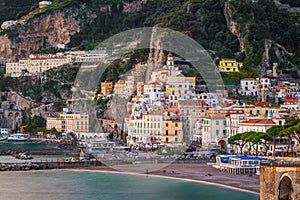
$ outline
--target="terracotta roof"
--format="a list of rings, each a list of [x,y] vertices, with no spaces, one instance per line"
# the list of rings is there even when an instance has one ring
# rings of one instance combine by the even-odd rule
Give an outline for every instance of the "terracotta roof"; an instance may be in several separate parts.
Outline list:
[[[293,103],[292,102],[294,103],[298,102],[297,98],[293,98],[288,96],[285,97],[285,102]]]
[[[166,110],[160,110],[158,111],[154,111],[147,114],[145,115],[161,115],[165,113],[166,112],[168,111]]]
[[[258,124],[269,124],[276,125],[276,124],[273,120],[269,119],[264,119],[260,121],[259,120]]]
[[[244,78],[240,80],[243,81],[249,81],[247,80],[251,81],[255,81],[257,79],[253,78]]]
[[[157,82],[147,82],[149,83],[144,85],[161,85]]]
[[[236,101],[238,99],[228,97],[228,98],[225,99],[231,101]]]
[[[264,124],[275,125],[276,123],[271,119],[248,119],[250,120],[241,121],[241,123],[252,124]]]
[[[229,107],[235,104],[229,103],[225,103],[225,105],[224,103],[222,107],[225,108]]]
[[[206,106],[206,102],[203,100],[178,100],[178,104],[181,106],[199,106],[203,105]]]
[[[256,105],[254,106],[266,107],[270,107],[272,104],[268,102],[258,102],[254,104]]]
[[[215,119],[223,119],[224,118],[225,119],[226,118],[225,114],[219,113],[217,114],[210,114],[206,117],[204,118]]]

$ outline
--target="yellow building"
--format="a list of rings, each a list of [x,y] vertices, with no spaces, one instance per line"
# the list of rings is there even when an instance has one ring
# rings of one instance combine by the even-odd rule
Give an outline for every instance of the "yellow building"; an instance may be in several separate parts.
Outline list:
[[[218,67],[220,72],[239,72],[239,70],[243,65],[243,63],[241,62],[237,62],[236,60],[232,59],[221,59]]]
[[[126,88],[125,81],[121,80],[119,80],[116,84],[115,82],[114,89],[114,94],[123,94],[125,92]]]
[[[240,107],[244,112],[245,115],[256,116],[263,116],[261,117],[269,116],[272,111],[272,113],[276,113],[278,112],[278,108],[274,107],[271,103],[267,102],[257,102],[254,104],[245,104],[241,107]]]
[[[183,143],[183,139],[182,122],[178,120],[175,120],[169,119],[163,121],[162,139],[161,144],[179,143]]]
[[[72,132],[76,133],[83,132],[88,132],[89,130],[89,117],[88,115],[76,114],[59,114],[61,115],[57,118],[47,118],[46,124],[46,128],[49,130],[53,128],[60,132],[68,133]]]
[[[195,86],[196,78],[194,77],[185,77],[184,75],[180,74],[180,75],[173,77],[168,77],[167,81],[166,90],[166,94],[168,95],[169,105],[172,107],[178,107],[178,100],[181,99],[192,99],[195,93]]]
[[[101,94],[105,96],[111,94],[112,92],[113,87],[113,83],[111,82],[101,82]]]

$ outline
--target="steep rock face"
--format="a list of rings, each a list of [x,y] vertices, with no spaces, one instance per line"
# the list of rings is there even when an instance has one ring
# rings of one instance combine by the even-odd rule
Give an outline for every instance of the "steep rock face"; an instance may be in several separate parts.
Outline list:
[[[88,8],[83,4],[75,8],[70,8],[57,11],[51,14],[43,15],[28,20],[24,23],[20,23],[15,27],[7,34],[0,37],[0,57],[7,62],[11,62],[23,57],[28,57],[30,53],[35,52],[33,51],[44,49],[44,48],[55,47],[59,44],[69,44],[71,40],[71,36],[79,32],[84,25],[90,24],[94,21],[97,16],[95,12]]]
[[[19,25],[14,31],[18,32],[18,37],[9,37],[6,35],[0,37],[0,55],[7,61],[13,61],[18,58],[24,57],[28,57],[31,52],[44,48],[51,47],[56,47],[57,44],[69,44],[71,36],[80,31],[80,27],[78,23],[74,18],[70,17],[65,18],[63,13],[57,13],[55,14],[46,16],[46,17],[34,19],[28,22],[24,26]]]
[[[6,35],[2,36],[0,36],[0,60],[5,60],[5,58],[9,58],[13,53],[11,52],[13,52],[12,43]]]
[[[231,32],[233,34],[238,38],[240,45],[240,51],[242,51],[243,53],[244,49],[245,45],[244,45],[241,35],[238,30],[238,24],[237,22],[233,20],[232,16],[232,12],[229,5],[229,2],[225,2],[224,11],[223,10],[224,14],[227,24],[228,28]]]

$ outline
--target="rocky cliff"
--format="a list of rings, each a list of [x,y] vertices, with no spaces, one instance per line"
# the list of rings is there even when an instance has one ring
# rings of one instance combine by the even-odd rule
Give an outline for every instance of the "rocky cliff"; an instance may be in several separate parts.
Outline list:
[[[227,26],[231,33],[235,35],[238,39],[240,44],[240,51],[244,51],[244,43],[241,36],[240,32],[238,30],[238,23],[233,19],[232,15],[232,11],[228,4],[231,2],[225,2],[224,8],[223,12],[227,23]]]
[[[4,35],[0,36],[0,58],[4,59],[7,62],[11,62],[23,57],[28,57],[32,52],[46,48],[55,47],[59,44],[69,44],[71,40],[71,36],[79,32],[84,25],[92,23],[97,16],[97,15],[83,5],[81,7],[63,10],[59,10],[51,14],[42,14],[38,17],[34,17],[33,19],[29,19],[23,24],[19,24],[13,28],[7,33]]]

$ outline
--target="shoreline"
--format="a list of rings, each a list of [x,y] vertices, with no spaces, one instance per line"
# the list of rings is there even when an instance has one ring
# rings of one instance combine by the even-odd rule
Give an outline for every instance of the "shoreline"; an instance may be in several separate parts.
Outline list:
[[[242,175],[234,175],[223,172],[218,173],[219,170],[213,168],[209,166],[207,167],[212,169],[209,170],[211,176],[204,175],[204,177],[198,176],[193,176],[198,170],[188,170],[194,173],[184,173],[182,170],[178,169],[178,165],[181,165],[181,169],[185,169],[191,165],[179,164],[175,165],[177,166],[173,165],[170,169],[170,166],[160,170],[172,170],[174,171],[172,167],[177,168],[175,173],[163,173],[159,171],[155,171],[147,173],[138,173],[134,172],[118,171],[112,168],[106,166],[98,167],[87,168],[75,169],[62,169],[63,171],[84,172],[106,173],[115,174],[131,175],[140,176],[147,176],[151,177],[162,178],[192,182],[203,184],[216,186],[230,189],[259,195],[259,187],[253,187],[258,183],[259,185],[259,177],[254,177],[257,175],[248,176]],[[203,165],[197,165],[192,167],[206,167]],[[222,180],[218,180],[221,176]],[[228,176],[223,176],[224,173]],[[243,187],[240,186],[243,185]]]

